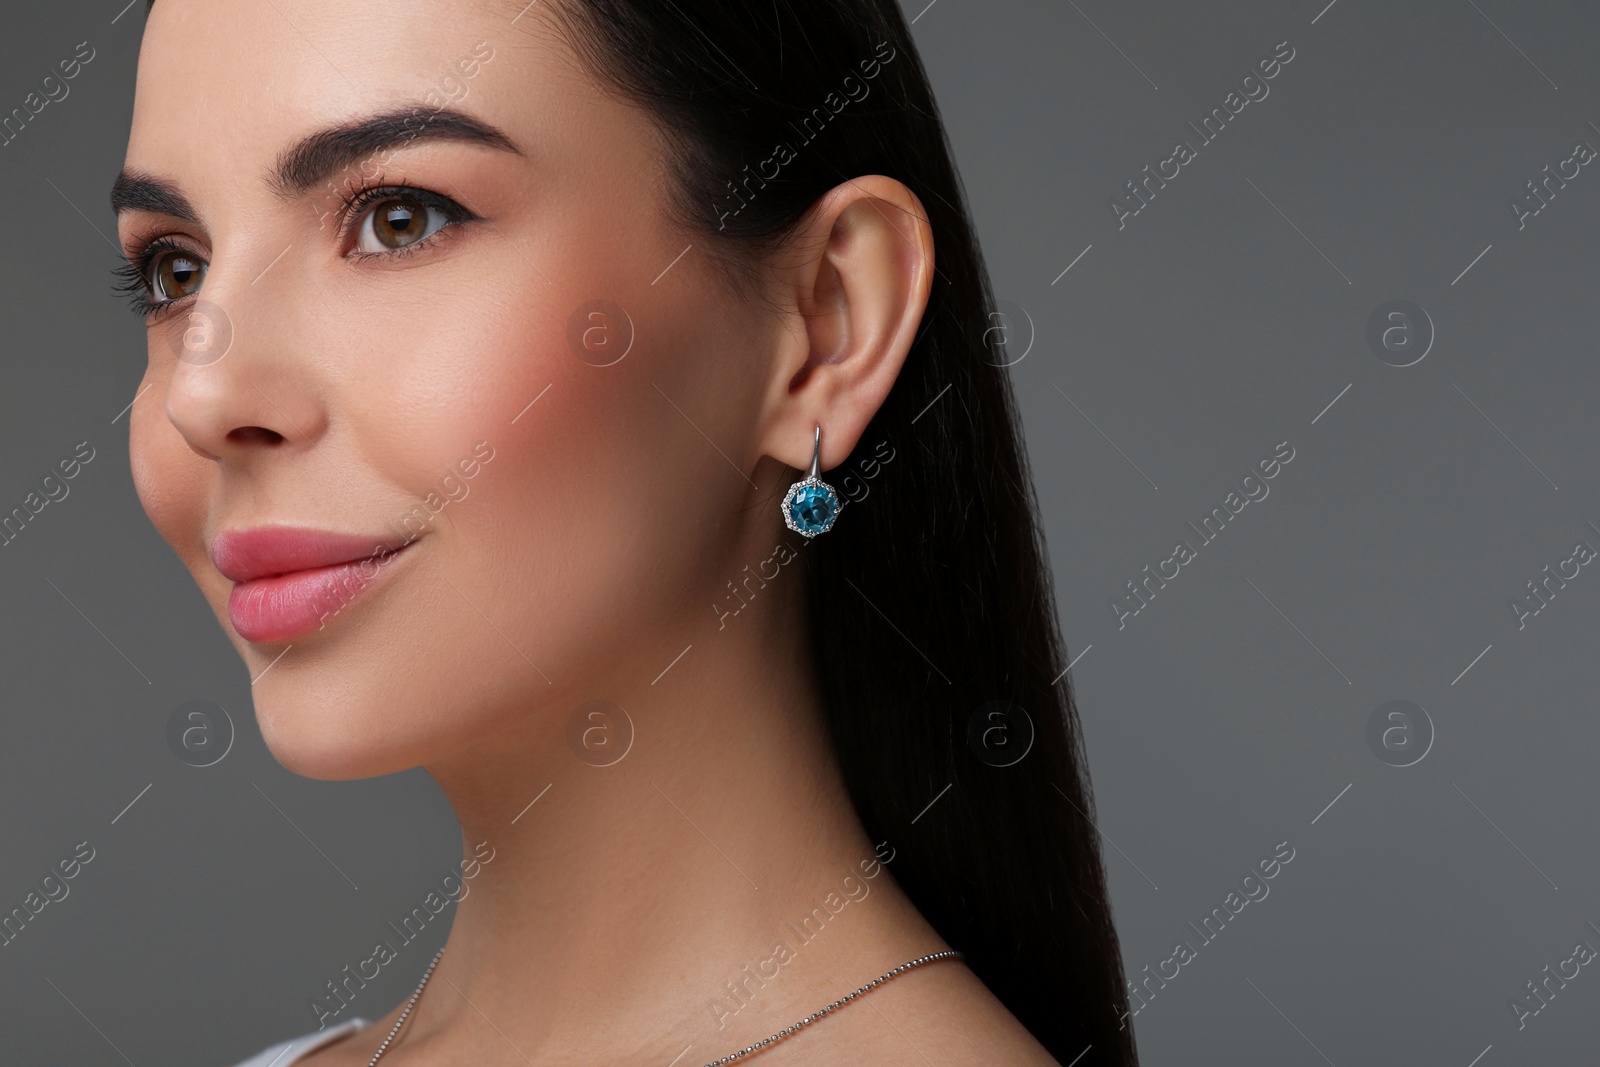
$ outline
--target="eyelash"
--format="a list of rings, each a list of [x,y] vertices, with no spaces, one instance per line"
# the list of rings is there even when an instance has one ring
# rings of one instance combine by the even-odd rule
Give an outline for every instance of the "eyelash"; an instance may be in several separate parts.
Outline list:
[[[367,208],[390,199],[405,199],[439,211],[447,222],[433,233],[402,248],[383,252],[371,253],[353,249],[346,257],[357,260],[392,259],[409,255],[425,246],[431,246],[460,223],[474,221],[480,217],[448,197],[414,186],[387,183],[346,189],[342,196],[342,206],[336,211],[341,242],[353,233],[358,237]],[[167,235],[151,240],[139,239],[136,249],[127,260],[113,268],[120,281],[115,286],[116,291],[124,293],[134,313],[149,322],[154,322],[185,298],[155,300],[149,272],[159,255],[171,251],[209,265],[205,259]]]

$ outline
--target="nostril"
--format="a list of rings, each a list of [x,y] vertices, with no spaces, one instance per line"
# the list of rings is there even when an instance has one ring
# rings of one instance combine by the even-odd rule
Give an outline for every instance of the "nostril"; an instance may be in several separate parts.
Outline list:
[[[285,439],[282,434],[267,428],[258,426],[243,426],[230,431],[227,436],[230,442],[242,444],[251,444],[256,443],[268,445],[275,445],[281,443]]]

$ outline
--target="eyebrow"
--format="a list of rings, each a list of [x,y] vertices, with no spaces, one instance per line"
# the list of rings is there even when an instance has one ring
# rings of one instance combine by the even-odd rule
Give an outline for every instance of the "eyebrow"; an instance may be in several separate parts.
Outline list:
[[[198,215],[182,192],[171,182],[140,171],[124,168],[118,175],[111,189],[110,198],[113,211],[119,215],[125,211],[145,211],[168,215],[196,225],[201,224]]]
[[[389,110],[330,126],[309,134],[280,155],[265,180],[272,191],[283,199],[294,200],[339,170],[386,150],[421,141],[458,141],[520,155],[524,154],[501,129],[456,109],[403,104]],[[109,198],[114,213],[135,210],[162,213],[199,226],[199,215],[175,183],[142,171],[124,168],[114,181]]]

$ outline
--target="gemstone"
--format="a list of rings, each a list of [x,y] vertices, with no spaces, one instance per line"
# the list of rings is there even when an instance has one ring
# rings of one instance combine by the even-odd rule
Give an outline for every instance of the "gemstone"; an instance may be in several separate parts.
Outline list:
[[[830,528],[839,511],[839,501],[830,486],[816,483],[799,483],[791,489],[785,512],[798,532],[808,537],[820,534]]]

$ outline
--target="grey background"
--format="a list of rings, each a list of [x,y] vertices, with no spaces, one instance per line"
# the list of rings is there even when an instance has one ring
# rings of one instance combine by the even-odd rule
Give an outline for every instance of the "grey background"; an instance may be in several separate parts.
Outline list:
[[[1600,862],[1593,845],[1600,729],[1594,714],[1600,582],[1588,567],[1520,631],[1507,602],[1600,524],[1594,320],[1600,167],[1590,164],[1520,231],[1508,201],[1582,139],[1600,148],[1593,4],[1477,2],[988,3],[916,0],[905,7],[940,100],[998,295],[1011,303],[1018,386],[1056,577],[1129,977],[1157,964],[1281,840],[1296,858],[1134,1018],[1144,1063],[1503,1065],[1592,1061],[1600,976],[1590,965],[1519,1032],[1508,1000],[1582,939],[1599,948]],[[128,473],[125,416],[145,360],[142,330],[108,293],[114,228],[104,198],[124,151],[143,8],[111,4],[12,5],[0,43],[0,110],[10,110],[83,39],[97,56],[0,156],[11,252],[0,261],[4,371],[0,395],[0,509],[10,510],[81,440],[97,456],[0,556],[0,910],[8,910],[83,839],[97,850],[70,888],[0,954],[0,1044],[7,1064],[221,1064],[314,1026],[307,1000],[426,894],[459,855],[459,835],[444,800],[422,772],[348,784],[300,780],[276,766],[254,729],[247,676],[186,572],[143,517]],[[1297,50],[1269,88],[1119,232],[1107,201],[1178,140],[1283,39]],[[222,763],[196,770],[169,752],[164,729],[174,707],[196,697],[227,708],[239,736]],[[1388,366],[1366,344],[1368,316],[1395,297],[1425,307],[1438,336],[1420,363]],[[1393,768],[1367,746],[1367,718],[1391,698],[1425,707],[1437,735],[1421,763]],[[1206,546],[1188,530],[1283,440],[1296,450],[1269,488]],[[1121,630],[1107,602],[1184,538],[1199,555]],[[402,1000],[445,933],[441,920],[355,1002],[369,1018]]]

